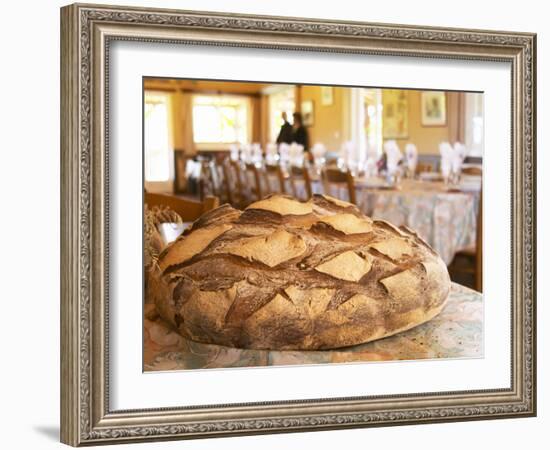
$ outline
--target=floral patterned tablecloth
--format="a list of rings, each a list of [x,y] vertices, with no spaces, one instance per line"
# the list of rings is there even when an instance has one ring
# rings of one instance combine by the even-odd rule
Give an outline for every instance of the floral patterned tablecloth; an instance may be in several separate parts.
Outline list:
[[[145,305],[144,332],[144,371],[155,371],[285,365],[335,363],[448,358],[478,358],[483,356],[483,307],[482,294],[453,282],[450,296],[446,305],[442,312],[432,320],[409,330],[387,338],[351,347],[324,351],[286,351],[244,350],[214,345],[202,344],[184,339],[156,314],[153,305]]]
[[[398,226],[405,225],[418,233],[441,257],[447,265],[451,263],[456,252],[474,246],[476,239],[477,209],[479,201],[479,190],[475,188],[470,180],[462,189],[451,189],[442,182],[426,182],[415,180],[404,180],[398,188],[388,189],[375,188],[360,182],[356,182],[357,205],[362,212],[375,219],[385,220]],[[347,186],[331,186],[332,191],[328,194],[347,201]]]

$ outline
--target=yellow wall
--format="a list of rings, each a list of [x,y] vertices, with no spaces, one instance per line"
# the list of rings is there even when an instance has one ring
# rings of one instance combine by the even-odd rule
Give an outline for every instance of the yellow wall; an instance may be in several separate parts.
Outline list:
[[[302,101],[312,100],[314,104],[314,125],[307,128],[309,133],[310,145],[321,142],[330,150],[339,150],[344,142],[350,139],[351,135],[349,114],[350,108],[350,88],[333,87],[333,105],[322,105],[321,98],[321,88],[317,86],[300,86],[300,96]],[[447,101],[447,122],[445,126],[422,126],[421,119],[421,91],[407,90],[408,102],[408,138],[396,139],[402,150],[409,141],[417,146],[419,153],[426,154],[439,154],[439,143],[452,140],[450,136],[449,120],[456,116],[451,109],[457,104]]]
[[[333,105],[322,105],[321,96],[321,88],[317,86],[300,86],[297,90],[297,98],[303,100],[312,100],[314,105],[314,126],[307,127],[311,147],[318,142],[323,143],[330,151],[338,151],[344,142],[350,139],[351,135],[350,124],[350,88],[333,87]],[[450,109],[456,108],[456,102],[449,101],[449,95],[447,95],[447,124],[443,126],[421,126],[421,91],[406,91],[408,98],[408,137],[403,139],[396,139],[402,150],[407,142],[415,143],[420,154],[439,154],[439,144],[443,141],[451,141],[449,122],[457,114]],[[172,132],[173,148],[178,149],[184,149],[189,153],[194,153],[195,149],[189,149],[190,144],[186,135],[182,111],[183,107],[183,94],[180,90],[171,93]],[[268,116],[267,97],[262,96],[259,107],[256,111],[261,113],[260,129],[255,137],[255,141],[260,141],[265,146],[268,140]]]
[[[449,129],[449,119],[453,117],[452,111],[449,110],[449,106],[453,107],[453,104],[449,105],[448,97],[446,102],[447,106],[447,122],[445,126],[422,126],[421,119],[421,91],[417,91],[412,90],[406,92],[408,96],[408,109],[409,113],[408,118],[408,138],[400,139],[395,139],[399,146],[403,151],[405,144],[410,142],[416,145],[419,153],[424,154],[439,154],[439,143],[450,140]]]
[[[313,100],[314,114],[314,125],[307,128],[309,135],[309,141],[311,146],[318,142],[323,143],[330,151],[340,150],[342,143],[349,139],[349,126],[346,119],[349,102],[349,89],[337,87],[333,87],[333,101],[332,105],[322,105],[321,96],[321,88],[318,86],[301,86],[300,91],[300,95],[301,101]]]

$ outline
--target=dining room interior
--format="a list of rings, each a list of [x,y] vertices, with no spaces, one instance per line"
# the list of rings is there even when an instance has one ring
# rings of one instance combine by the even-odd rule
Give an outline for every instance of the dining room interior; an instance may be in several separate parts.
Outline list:
[[[483,92],[472,92],[160,78],[143,78],[143,151],[145,272],[143,365],[145,371],[446,358],[477,358],[483,356],[483,318],[482,197],[484,129]],[[361,339],[358,345],[345,344],[345,327],[366,313],[354,309],[355,302],[347,300],[333,311],[330,305],[323,309],[323,295],[309,284],[326,265],[345,274],[323,279],[325,283],[337,283],[346,297],[346,288],[385,297],[393,277],[413,276],[399,283],[399,301],[392,299],[381,317],[368,319],[359,329],[362,334],[371,323],[390,318],[394,307],[409,308],[415,302],[430,302],[430,289],[448,292],[444,308],[437,316],[413,328],[382,339]],[[294,336],[290,311],[284,318],[269,308],[299,308],[299,324],[311,313],[311,301],[319,309],[309,320],[321,320],[324,325],[313,326],[315,340],[333,315],[350,311],[350,317],[337,316],[332,344],[326,349],[313,350],[302,342],[295,351],[282,351],[277,343],[249,347],[245,341],[230,344],[211,338],[226,328],[234,308],[245,308],[248,324],[261,317],[272,317],[279,325],[262,336]],[[312,250],[326,262],[311,264],[292,244],[295,235],[302,244],[323,237],[326,248]],[[291,297],[297,293],[288,286],[277,290],[290,304],[267,292],[269,284],[284,277],[285,269],[291,274],[288,282],[312,296],[310,302]],[[443,268],[443,278],[422,287],[435,267]],[[422,248],[437,261],[435,266],[412,255]],[[302,255],[285,262],[281,254]],[[242,264],[241,274],[231,272],[233,265]],[[386,277],[371,284],[381,269]],[[221,318],[207,317],[212,310],[222,314]],[[228,288],[227,293],[214,298],[218,291]],[[380,232],[390,240],[380,242]],[[210,267],[209,258],[220,258]]]
[[[482,293],[483,274],[482,243],[482,193],[484,126],[483,93],[387,88],[160,78],[143,78],[143,144],[144,202],[147,208],[161,207],[174,214],[157,224],[163,241],[158,248],[173,241],[203,213],[226,203],[240,210],[272,194],[284,194],[305,202],[315,195],[326,195],[353,204],[366,216],[412,230],[446,263],[453,282]]]

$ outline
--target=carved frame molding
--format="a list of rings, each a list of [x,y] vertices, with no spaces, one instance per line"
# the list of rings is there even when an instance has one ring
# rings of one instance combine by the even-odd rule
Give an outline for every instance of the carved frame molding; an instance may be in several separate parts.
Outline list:
[[[447,421],[533,416],[536,412],[536,350],[535,327],[536,245],[535,98],[536,38],[535,34],[362,23],[275,17],[75,4],[61,9],[61,134],[62,232],[61,428],[61,441],[74,446],[135,441],[300,431]],[[345,52],[435,58],[506,61],[510,63],[512,72],[512,262],[512,386],[508,389],[313,400],[130,411],[110,411],[108,394],[108,232],[108,92],[109,45],[113,40],[218,45],[304,51]]]

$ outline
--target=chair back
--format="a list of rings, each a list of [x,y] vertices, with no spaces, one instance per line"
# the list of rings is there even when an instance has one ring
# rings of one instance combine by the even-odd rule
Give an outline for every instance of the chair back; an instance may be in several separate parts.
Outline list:
[[[430,163],[426,162],[418,162],[416,168],[416,173],[434,172],[434,165]]]
[[[240,162],[235,160],[230,160],[230,168],[232,173],[234,177],[235,182],[236,192],[238,192],[239,201],[243,204],[247,202],[248,196],[248,192],[246,186],[243,182],[243,172],[241,168]]]
[[[181,218],[183,222],[189,222],[194,221],[199,218],[202,214],[219,206],[219,201],[218,197],[212,196],[208,196],[202,201],[198,201],[173,195],[156,193],[145,192],[144,202],[150,207],[157,206],[163,206],[168,207],[177,213]]]
[[[206,198],[207,195],[213,195],[222,198],[223,196],[223,187],[221,174],[218,170],[218,167],[214,159],[207,161],[203,162],[202,173],[203,171],[203,189],[201,194],[201,198]]]
[[[339,185],[343,184],[347,187],[348,193],[348,201],[351,203],[356,204],[356,199],[355,184],[353,176],[349,170],[344,172],[338,169],[332,168],[327,168],[322,172],[323,176],[323,181],[325,194],[330,195],[330,185],[335,184]]]
[[[462,169],[462,174],[468,175],[481,176],[482,174],[482,168],[480,167],[467,167]]]
[[[245,163],[245,170],[247,174],[251,174],[253,182],[251,186],[251,192],[256,200],[260,200],[263,196],[263,192],[262,187],[260,173],[258,169],[254,163]],[[247,175],[247,180],[249,179]]]
[[[232,173],[232,169],[228,160],[226,159],[221,162],[221,166],[223,174],[223,184],[227,200],[231,205],[235,206],[237,202],[237,198],[239,197],[239,193],[236,186],[236,181]]]
[[[307,169],[307,168],[296,166],[291,166],[290,169],[291,184],[293,196],[296,198],[299,198],[297,186],[297,181],[301,181],[303,180],[305,188],[307,198],[304,200],[309,200],[312,196],[312,187],[311,178]]]
[[[267,189],[272,193],[279,193],[286,194],[284,175],[280,165],[276,164],[265,164],[265,174]],[[270,177],[272,177],[275,176],[277,181],[278,187],[277,185],[277,190],[274,190],[270,181]]]

